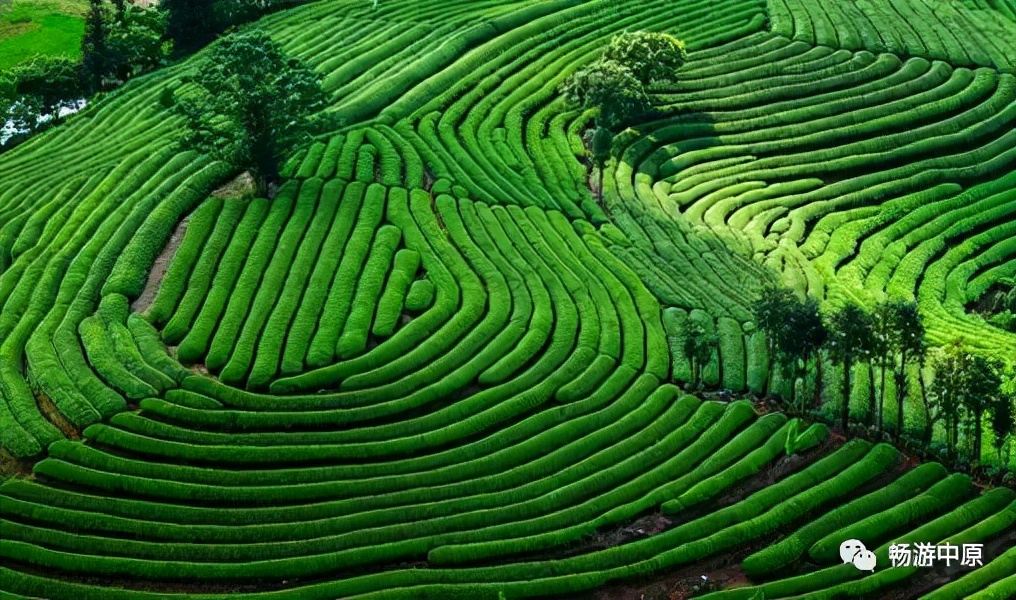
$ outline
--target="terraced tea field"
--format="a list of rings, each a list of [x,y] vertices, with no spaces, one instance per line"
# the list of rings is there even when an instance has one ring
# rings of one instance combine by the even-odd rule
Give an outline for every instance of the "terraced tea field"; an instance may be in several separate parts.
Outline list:
[[[751,300],[771,277],[834,308],[849,299],[869,304],[888,296],[917,299],[933,344],[964,336],[980,353],[1013,358],[1016,335],[988,325],[964,308],[1016,269],[1016,7],[1011,0],[870,2],[790,0],[601,0],[495,1],[323,0],[267,17],[257,25],[322,75],[335,127],[292,156],[275,198],[225,199],[211,193],[235,176],[226,166],[175,145],[184,124],[159,100],[200,63],[201,55],[138,79],[62,125],[0,156],[0,455],[15,473],[0,486],[0,598],[486,599],[627,597],[618,589],[658,577],[734,579],[700,598],[1016,598],[1016,491],[980,486],[934,462],[915,466],[889,444],[844,439],[819,424],[800,429],[782,413],[757,414],[751,402],[702,399],[681,391],[692,370],[681,343],[692,324],[718,333],[719,345],[703,374],[707,386],[746,393],[788,389],[751,318]],[[598,204],[582,139],[593,115],[567,107],[557,86],[623,30],[669,31],[686,42],[690,58],[675,83],[653,87],[654,114],[620,135]],[[948,569],[890,565],[889,546],[898,542],[984,544],[983,564]],[[847,539],[861,539],[878,559],[873,573],[842,562],[837,548]]]

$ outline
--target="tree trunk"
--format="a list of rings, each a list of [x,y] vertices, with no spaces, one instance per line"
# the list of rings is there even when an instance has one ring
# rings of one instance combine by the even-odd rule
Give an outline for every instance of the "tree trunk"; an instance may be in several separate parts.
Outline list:
[[[820,352],[816,356],[816,368],[815,387],[812,404],[814,409],[820,409],[822,403],[823,381],[823,358]]]
[[[874,365],[873,361],[868,361],[868,368],[869,390],[868,406],[869,410],[868,421],[869,426],[875,426],[877,419],[877,412],[875,386]]]
[[[980,462],[981,458],[982,433],[983,413],[976,413],[974,416],[975,420],[974,435],[975,433],[974,442],[973,461]]]
[[[957,455],[958,437],[958,431],[959,419],[956,417],[951,417],[949,425],[950,429],[949,440],[949,450],[951,458],[955,459]]]
[[[796,383],[798,376],[798,369],[797,369],[796,361],[792,368],[785,368],[784,373],[789,373],[791,380],[789,404],[794,410],[798,409],[796,402],[797,400],[797,392]]]
[[[604,165],[601,164],[598,168],[599,174],[599,182],[597,192],[598,204],[602,207],[603,201],[603,194],[604,172]]]
[[[880,384],[878,406],[878,417],[877,426],[879,431],[883,431],[884,407],[884,400],[886,384],[886,368],[887,364],[883,363],[880,367]]]
[[[924,444],[926,445],[930,444],[933,430],[933,423],[931,417],[928,401],[927,390],[927,385],[925,381],[923,363],[919,367],[918,377],[923,407],[924,405],[926,416],[926,423],[924,435]]]
[[[900,439],[903,435],[904,421],[904,405],[907,394],[906,375],[906,350],[901,350],[901,361],[899,369],[895,374],[897,415],[896,440]]]
[[[256,193],[258,197],[268,198],[268,178],[260,169],[256,169],[249,170],[256,187]]]
[[[841,425],[845,433],[848,433],[850,396],[851,388],[851,380],[852,358],[848,357],[844,359],[844,374],[842,390],[843,394],[841,401]]]

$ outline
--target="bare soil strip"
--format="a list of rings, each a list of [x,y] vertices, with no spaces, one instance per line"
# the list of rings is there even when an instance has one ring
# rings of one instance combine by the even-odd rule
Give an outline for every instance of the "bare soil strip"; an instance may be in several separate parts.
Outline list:
[[[166,246],[155,262],[149,274],[146,285],[141,295],[132,303],[131,308],[133,312],[143,313],[147,311],[155,299],[167,270],[182,241],[188,225],[189,215],[177,227]]]

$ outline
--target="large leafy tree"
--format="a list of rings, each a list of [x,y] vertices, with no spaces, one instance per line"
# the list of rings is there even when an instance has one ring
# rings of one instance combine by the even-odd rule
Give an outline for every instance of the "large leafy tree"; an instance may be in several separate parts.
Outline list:
[[[164,64],[170,52],[171,44],[163,41],[166,26],[164,13],[154,9],[144,8],[128,4],[122,9],[112,11],[114,21],[109,30],[106,45],[110,54],[110,72],[120,81],[124,81],[138,74],[152,70]]]
[[[312,113],[323,107],[325,99],[318,76],[306,65],[286,55],[270,37],[256,29],[229,36],[220,40],[189,82],[195,84],[177,92],[175,104],[177,111],[186,117],[190,125],[184,142],[238,168],[251,170],[260,193],[266,193],[268,183],[278,177],[281,160],[295,143],[308,135]]]
[[[828,352],[831,359],[840,362],[843,368],[843,377],[840,420],[843,431],[848,431],[849,419],[849,406],[852,388],[852,371],[855,364],[869,359],[871,352],[873,336],[872,317],[855,303],[849,302],[830,316],[828,325],[829,335]]]
[[[611,148],[614,134],[623,123],[633,120],[644,114],[652,105],[645,86],[661,81],[676,78],[676,72],[686,59],[683,43],[668,34],[638,31],[615,36],[597,61],[573,74],[561,84],[560,90],[568,104],[574,107],[594,110],[596,115],[596,128],[590,139],[593,159],[599,173],[598,200],[602,202],[603,176],[604,168],[611,155]]]

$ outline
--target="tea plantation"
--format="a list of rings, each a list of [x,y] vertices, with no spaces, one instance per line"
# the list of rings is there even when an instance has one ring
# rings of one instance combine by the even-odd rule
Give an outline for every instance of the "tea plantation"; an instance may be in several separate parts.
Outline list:
[[[833,308],[849,300],[867,304],[888,296],[917,300],[933,345],[963,336],[977,352],[1016,361],[1016,336],[965,310],[1001,279],[1016,277],[1016,4],[1011,0],[548,0],[532,1],[322,0],[266,17],[256,24],[322,76],[332,129],[292,154],[274,198],[230,199],[212,192],[237,175],[225,165],[176,144],[184,125],[163,101],[200,63],[203,53],[145,76],[0,158],[0,456],[13,473],[0,486],[0,598],[141,599],[153,598],[406,599],[590,598],[605,586],[732,566],[745,576],[740,584],[700,593],[700,598],[1016,598],[1016,491],[983,487],[933,461],[914,466],[893,445],[832,435],[822,423],[800,428],[780,412],[759,413],[750,401],[705,399],[681,391],[692,371],[682,343],[692,326],[717,333],[718,345],[702,375],[708,388],[762,394],[794,385],[773,365],[751,313],[752,300],[770,277]],[[558,85],[624,30],[668,31],[687,43],[688,59],[676,82],[652,87],[653,113],[618,136],[598,203],[582,137],[594,117],[565,103]],[[889,546],[898,542],[984,544],[983,564],[950,569],[890,566]],[[846,539],[861,539],[878,559],[873,573],[842,562],[837,548]],[[603,541],[649,515],[667,523],[657,531]]]

